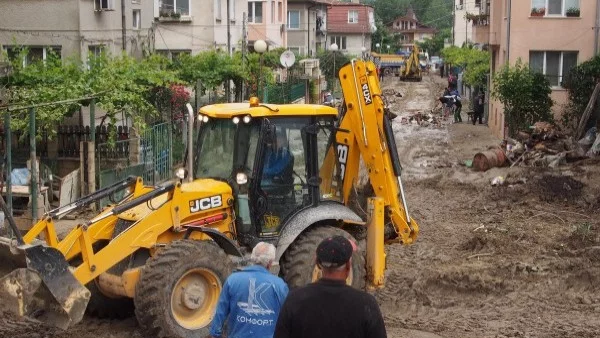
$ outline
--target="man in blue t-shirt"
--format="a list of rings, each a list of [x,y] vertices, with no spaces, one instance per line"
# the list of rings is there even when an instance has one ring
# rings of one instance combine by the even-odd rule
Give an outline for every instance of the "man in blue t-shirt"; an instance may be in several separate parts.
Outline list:
[[[243,338],[247,337],[260,338],[272,338],[279,313],[288,292],[288,287],[282,279],[272,274],[268,270],[275,259],[276,251],[272,244],[260,242],[252,250],[251,261],[255,264],[234,273],[226,280],[218,302],[217,309],[211,325],[210,332],[211,336],[217,338],[222,337],[224,323],[227,318],[227,338]]]

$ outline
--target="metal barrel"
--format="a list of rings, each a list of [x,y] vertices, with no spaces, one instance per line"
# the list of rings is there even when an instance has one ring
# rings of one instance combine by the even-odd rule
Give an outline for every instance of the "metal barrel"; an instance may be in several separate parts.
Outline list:
[[[90,297],[90,291],[81,284],[71,273],[71,268],[61,252],[44,244],[26,244],[18,245],[16,241],[6,238],[0,237],[0,272],[9,272],[0,279],[0,309],[7,310],[19,316],[27,316],[48,324],[64,329],[81,321]]]

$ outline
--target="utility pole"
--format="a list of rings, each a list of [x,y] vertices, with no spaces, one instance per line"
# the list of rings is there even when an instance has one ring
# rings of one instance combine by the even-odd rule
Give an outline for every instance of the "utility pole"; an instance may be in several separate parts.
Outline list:
[[[506,63],[510,66],[510,45],[511,25],[511,14],[512,16],[511,10],[512,0],[507,0],[507,48],[506,46],[507,51],[506,55],[507,55]]]
[[[233,56],[232,55],[231,43],[231,39],[230,22],[231,24],[230,15],[230,1],[232,0],[226,0],[226,7],[227,15],[226,13],[227,29],[227,52],[229,57]],[[226,90],[226,98],[228,103],[231,102],[231,80],[227,80],[225,88]]]
[[[594,29],[594,55],[598,55],[599,53],[598,47],[600,34],[600,0],[597,0],[596,7],[596,17]]]
[[[242,55],[242,70],[244,70],[244,65],[246,64],[247,42],[246,24],[247,20],[247,16],[246,12],[243,12],[242,29],[242,45],[241,49]],[[244,98],[244,89],[243,80],[241,83],[242,86],[241,91],[241,97],[236,101],[241,102],[242,102]]]
[[[125,1],[127,0],[121,0],[121,4],[122,24],[122,50],[125,51],[126,51],[127,46],[126,35],[126,22],[125,5]]]
[[[453,3],[453,18],[452,35],[452,45],[455,45],[455,37],[456,13],[456,4],[454,0]]]

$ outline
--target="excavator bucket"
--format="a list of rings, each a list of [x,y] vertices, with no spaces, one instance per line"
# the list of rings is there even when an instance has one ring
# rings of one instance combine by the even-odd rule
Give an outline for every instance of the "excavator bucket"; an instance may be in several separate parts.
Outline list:
[[[90,291],[78,282],[71,272],[70,267],[62,254],[57,250],[44,244],[20,244],[16,241],[0,236],[0,272],[9,274],[0,277],[0,310],[7,310],[19,316],[27,316],[57,327],[64,329],[78,322],[82,319],[90,297]]]

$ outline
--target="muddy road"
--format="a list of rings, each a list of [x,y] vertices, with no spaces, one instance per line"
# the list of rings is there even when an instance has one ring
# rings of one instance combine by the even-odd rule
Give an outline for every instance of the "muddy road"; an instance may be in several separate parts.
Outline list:
[[[600,207],[600,161],[589,160],[555,169],[541,168],[495,168],[484,173],[474,172],[462,164],[476,153],[498,143],[486,126],[445,122],[424,127],[411,123],[402,123],[402,118],[419,111],[427,112],[435,106],[435,99],[442,92],[443,84],[438,77],[426,76],[421,83],[402,83],[396,78],[386,78],[383,87],[401,92],[403,96],[390,98],[390,107],[399,115],[393,125],[400,154],[409,209],[413,217],[419,222],[421,231],[416,243],[410,246],[395,245],[387,247],[388,270],[385,288],[375,293],[385,318],[388,336],[400,338],[533,337],[600,337],[600,224],[597,211]],[[103,320],[88,318],[67,332],[44,328],[33,322],[18,322],[5,315],[0,320],[0,337],[77,337],[82,338],[143,337],[134,318],[123,320]],[[489,180],[500,175],[506,178],[505,186],[492,187]]]

